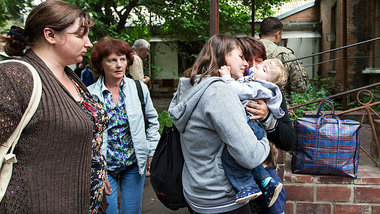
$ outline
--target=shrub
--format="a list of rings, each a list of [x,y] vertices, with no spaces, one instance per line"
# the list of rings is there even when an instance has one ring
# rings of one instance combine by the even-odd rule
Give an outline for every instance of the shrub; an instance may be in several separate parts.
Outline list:
[[[171,118],[169,117],[168,112],[167,110],[163,110],[165,111],[158,112],[158,119],[160,126],[159,132],[161,135],[164,126],[166,126],[171,127],[173,124],[173,122]]]
[[[307,87],[306,91],[302,93],[293,93],[292,91],[293,106],[306,103],[312,101],[326,97],[330,96],[332,94],[331,89],[334,88],[328,83],[330,82],[329,78],[324,78],[326,79],[313,79],[309,85]],[[313,111],[317,110],[319,103],[315,103],[311,104],[293,109],[297,117],[303,116],[302,112],[305,111]],[[334,102],[335,106],[337,103]],[[329,88],[330,90],[329,90],[325,88]]]

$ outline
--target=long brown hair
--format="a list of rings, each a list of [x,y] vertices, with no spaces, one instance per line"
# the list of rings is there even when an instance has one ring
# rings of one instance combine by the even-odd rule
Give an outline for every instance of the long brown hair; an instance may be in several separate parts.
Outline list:
[[[6,42],[5,48],[4,49],[7,54],[11,56],[18,56],[23,55],[23,50],[28,46],[32,47],[39,44],[43,35],[44,28],[48,27],[59,33],[63,33],[65,29],[73,24],[77,18],[80,18],[80,26],[75,33],[79,36],[85,35],[94,22],[91,19],[84,11],[65,1],[57,0],[49,0],[51,1],[46,1],[40,4],[32,10],[27,19],[25,25],[25,29],[23,30],[18,29],[18,34],[24,38],[22,40],[12,37],[2,37],[2,40]]]
[[[264,163],[268,165],[272,165],[275,169],[277,168],[278,154],[279,152],[276,146],[271,142],[269,142],[270,149],[270,153],[269,154],[264,162]]]
[[[204,46],[198,55],[193,65],[188,69],[184,72],[184,76],[190,78],[190,83],[193,84],[195,79],[196,75],[200,74],[199,83],[204,76],[219,76],[218,70],[221,66],[226,65],[225,56],[237,47],[241,47],[240,43],[236,37],[229,35],[222,35],[218,34],[209,38],[209,39]]]

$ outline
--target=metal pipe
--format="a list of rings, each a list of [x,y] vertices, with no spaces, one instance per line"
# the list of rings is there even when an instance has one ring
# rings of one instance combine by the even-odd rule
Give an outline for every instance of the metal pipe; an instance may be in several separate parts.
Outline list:
[[[251,24],[251,36],[254,37],[255,35],[255,0],[252,0],[252,6],[251,4],[252,9],[251,18],[252,19]]]
[[[337,97],[348,94],[365,89],[372,88],[378,86],[380,86],[380,82],[378,82],[376,83],[362,87],[339,93],[328,97],[319,99],[312,101],[297,105],[290,107],[289,110],[291,110],[299,107],[308,105],[314,103],[319,102],[327,98],[329,99]]]
[[[380,37],[376,37],[376,38],[371,39],[356,43],[348,45],[341,47],[328,50],[313,54],[307,56],[301,57],[294,59],[286,61],[283,63],[287,63],[312,57],[336,51],[343,49],[352,47],[364,44],[375,41],[380,39]]]
[[[306,65],[302,66],[304,67],[308,67],[322,64],[335,61],[342,59],[343,58],[336,58],[334,59],[328,60],[317,63]],[[377,56],[353,56],[351,57],[347,57],[347,59],[360,59],[375,58],[380,58],[380,56],[376,57]]]
[[[216,34],[219,34],[219,0],[210,0],[210,37]]]
[[[348,1],[344,0],[342,1],[341,2],[341,8],[342,32],[342,46],[346,46],[347,44],[347,2]],[[343,91],[346,91],[348,87],[348,81],[347,68],[348,70],[347,61],[347,48],[346,48],[344,49],[343,50],[342,56],[343,58],[341,64],[341,72],[343,76]],[[348,108],[347,107],[347,96],[343,96],[342,104],[344,109]]]

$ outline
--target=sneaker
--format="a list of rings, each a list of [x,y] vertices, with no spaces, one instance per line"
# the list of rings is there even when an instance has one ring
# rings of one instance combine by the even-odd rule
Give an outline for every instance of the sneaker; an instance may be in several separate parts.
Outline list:
[[[260,186],[261,189],[263,193],[263,197],[265,204],[266,202],[267,207],[271,207],[276,201],[283,187],[283,184],[279,182],[277,182],[273,179],[271,179],[267,185],[267,186],[263,188]]]
[[[262,195],[262,193],[259,188],[257,188],[247,187],[238,192],[235,197],[235,203],[243,203],[247,201],[252,200],[256,198],[261,195]]]

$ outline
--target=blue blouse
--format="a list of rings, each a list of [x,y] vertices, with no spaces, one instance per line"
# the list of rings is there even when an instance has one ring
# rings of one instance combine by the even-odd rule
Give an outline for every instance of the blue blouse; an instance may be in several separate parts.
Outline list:
[[[112,93],[108,90],[104,84],[102,85],[105,89],[103,92],[104,101],[105,101],[104,105],[107,113],[110,119],[109,121],[107,155],[107,170],[114,171],[118,169],[127,167],[137,162],[135,151],[131,137],[129,124],[126,109],[124,103],[125,98],[122,90],[124,82],[122,82],[120,87],[119,94],[119,99],[117,104],[115,104],[112,98]]]

